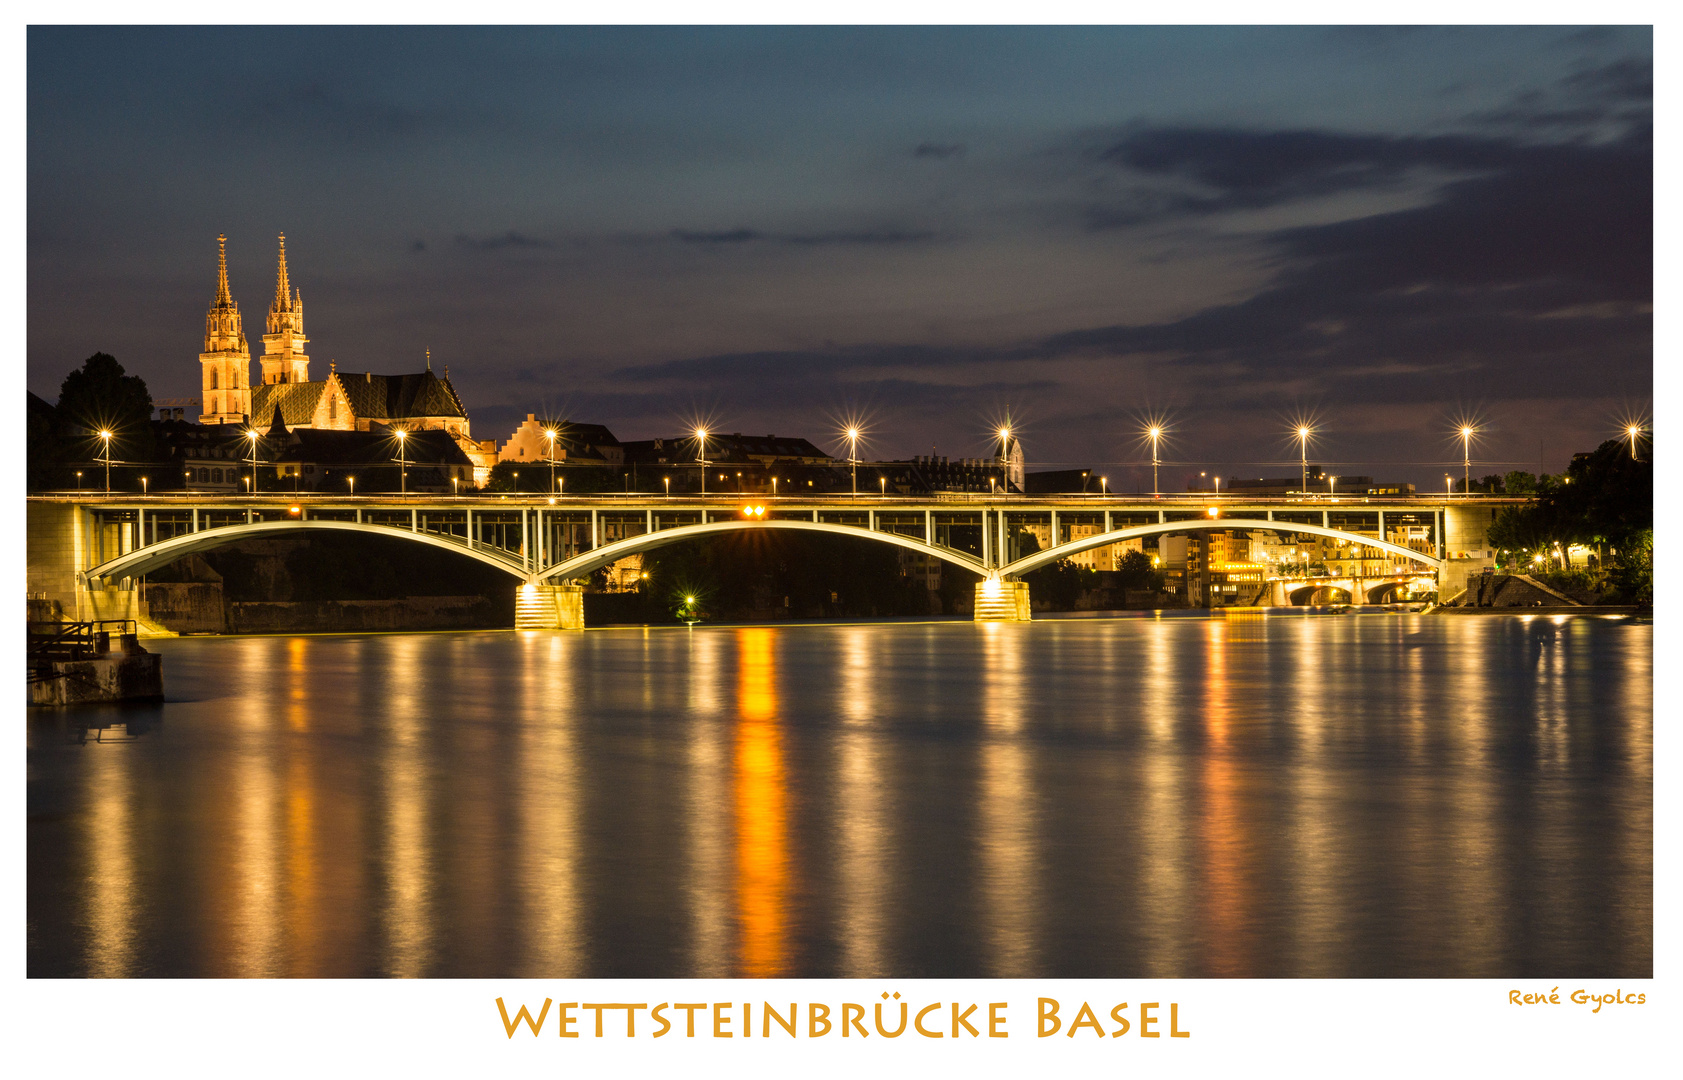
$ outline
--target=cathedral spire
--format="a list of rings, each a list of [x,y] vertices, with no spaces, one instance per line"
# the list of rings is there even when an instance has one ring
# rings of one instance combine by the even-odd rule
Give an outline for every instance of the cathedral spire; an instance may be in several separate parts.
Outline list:
[[[232,303],[230,290],[228,282],[225,249],[225,235],[219,234],[218,240],[219,250],[219,279],[217,296],[215,302],[217,306],[226,306]]]
[[[279,256],[276,297],[275,306],[277,310],[283,310],[288,308],[291,294],[287,270],[284,233],[279,235]]]

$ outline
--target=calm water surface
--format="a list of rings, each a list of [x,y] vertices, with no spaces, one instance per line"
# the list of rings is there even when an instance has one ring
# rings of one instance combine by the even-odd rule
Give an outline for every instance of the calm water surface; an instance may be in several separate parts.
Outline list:
[[[1247,619],[1073,620],[1011,625],[952,623],[179,640],[159,642],[170,700],[157,709],[32,714],[28,728],[28,970],[32,976],[1650,976],[1652,968],[1652,624],[1593,619],[1280,616]]]

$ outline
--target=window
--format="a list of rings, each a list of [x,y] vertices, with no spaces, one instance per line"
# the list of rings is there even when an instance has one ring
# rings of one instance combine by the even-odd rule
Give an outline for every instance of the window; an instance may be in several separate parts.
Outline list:
[[[337,419],[337,401],[336,396],[330,395],[328,405],[328,415],[329,419]]]
[[[213,478],[213,482],[218,483],[223,482],[222,469],[218,468],[212,470]]]
[[[209,407],[208,412],[211,414],[215,414],[218,412],[217,407],[217,398],[213,395],[209,400]]]
[[[211,373],[210,389],[214,390],[219,388],[219,380],[218,373],[213,369]]]

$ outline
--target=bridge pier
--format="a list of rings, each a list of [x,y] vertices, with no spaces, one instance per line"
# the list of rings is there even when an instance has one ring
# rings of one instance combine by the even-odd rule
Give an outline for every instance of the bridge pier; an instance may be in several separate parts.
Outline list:
[[[573,583],[549,583],[527,582],[517,587],[516,600],[515,629],[520,630],[584,630],[583,587]]]
[[[996,578],[987,578],[975,585],[973,619],[978,622],[993,621],[1030,621],[1032,617],[1029,585],[1027,581]]]

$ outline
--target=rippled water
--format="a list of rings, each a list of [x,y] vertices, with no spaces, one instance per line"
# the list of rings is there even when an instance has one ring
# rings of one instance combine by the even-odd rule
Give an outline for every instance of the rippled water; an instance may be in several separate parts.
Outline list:
[[[153,710],[32,714],[28,737],[28,966],[30,975],[355,976],[1648,976],[1652,969],[1652,773],[1651,624],[1591,619],[1276,616],[1266,618],[1073,620],[1011,625],[952,623],[175,640],[160,642],[170,702]]]

